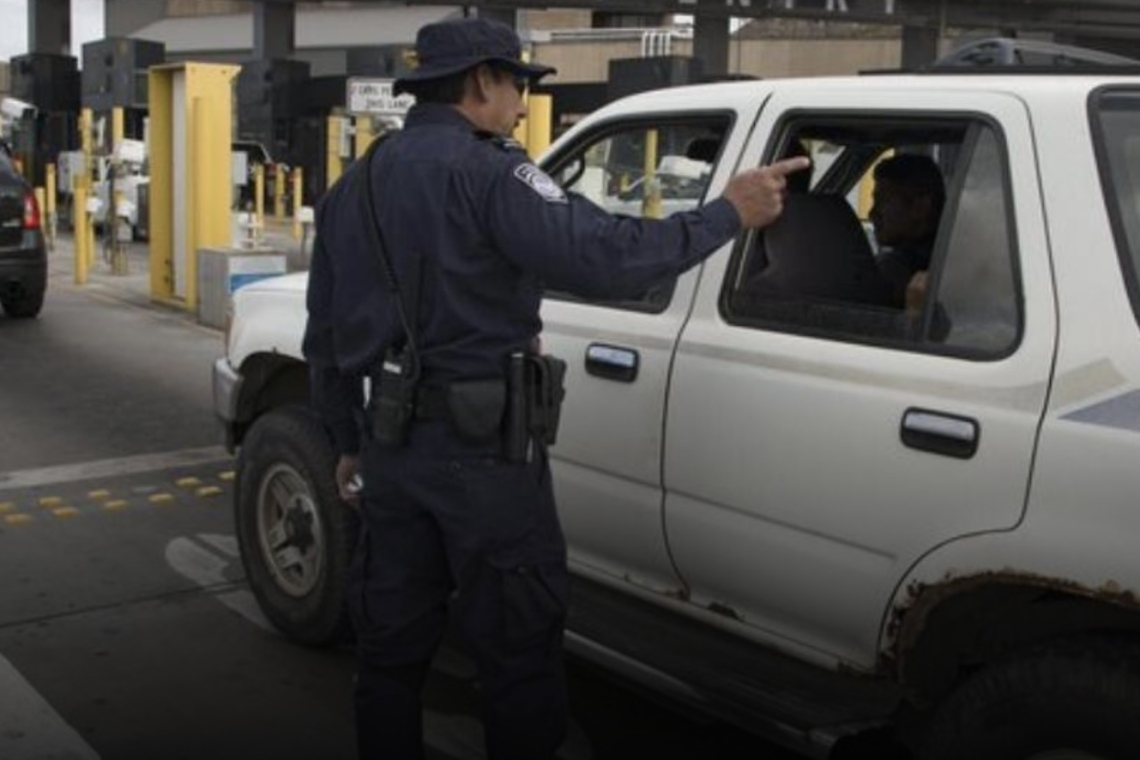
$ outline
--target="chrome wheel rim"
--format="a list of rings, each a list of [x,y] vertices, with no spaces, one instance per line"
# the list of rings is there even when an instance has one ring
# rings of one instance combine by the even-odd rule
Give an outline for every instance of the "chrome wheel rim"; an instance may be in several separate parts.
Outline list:
[[[257,496],[257,534],[264,563],[279,588],[290,597],[301,597],[310,593],[317,585],[323,568],[323,528],[315,499],[305,479],[289,464],[279,463],[271,467],[261,480]]]

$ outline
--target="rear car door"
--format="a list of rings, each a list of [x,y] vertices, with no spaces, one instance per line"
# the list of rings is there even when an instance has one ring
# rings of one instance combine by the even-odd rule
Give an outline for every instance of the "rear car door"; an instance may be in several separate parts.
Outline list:
[[[817,160],[814,193],[842,196],[858,216],[873,161],[907,151],[926,152],[945,172],[946,199],[929,269],[930,284],[924,309],[912,323],[901,309],[854,304],[821,292],[743,297],[747,268],[767,234],[741,239],[736,252],[707,261],[691,319],[681,336],[669,394],[665,468],[667,541],[693,605],[733,618],[759,639],[822,661],[872,668],[890,600],[907,569],[932,548],[966,535],[1014,529],[1022,516],[1037,433],[1046,397],[1055,337],[1055,314],[1030,120],[1022,102],[1011,95],[960,90],[894,89],[868,81],[861,88],[790,87],[768,101],[744,158],[747,166],[770,160],[797,140],[812,148]],[[809,248],[793,252],[798,262],[829,251]],[[830,263],[804,267],[822,273]],[[851,251],[868,243],[849,240]]]
[[[675,591],[678,585],[665,545],[661,514],[663,499],[661,467],[664,408],[670,366],[680,328],[690,309],[700,270],[693,270],[637,299],[623,302],[588,302],[548,291],[543,306],[543,350],[568,361],[567,392],[552,463],[560,515],[576,569],[611,582],[632,582],[657,591]],[[677,93],[655,94],[650,109],[604,118],[557,146],[543,165],[555,180],[613,212],[636,216],[659,216],[698,205],[707,198],[716,197],[733,168],[731,159],[739,156],[756,115],[758,99],[743,98],[737,107],[704,107]]]

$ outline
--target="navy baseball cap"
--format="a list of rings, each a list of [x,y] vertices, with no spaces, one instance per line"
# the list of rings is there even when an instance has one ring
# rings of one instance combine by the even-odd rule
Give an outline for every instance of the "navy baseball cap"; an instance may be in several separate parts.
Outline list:
[[[557,70],[552,67],[527,63],[521,59],[521,43],[515,31],[505,24],[482,18],[459,18],[425,25],[418,31],[415,48],[418,66],[409,73],[394,82],[395,94],[405,91],[407,84],[441,78],[467,70],[483,63],[495,63],[517,75],[534,81]]]

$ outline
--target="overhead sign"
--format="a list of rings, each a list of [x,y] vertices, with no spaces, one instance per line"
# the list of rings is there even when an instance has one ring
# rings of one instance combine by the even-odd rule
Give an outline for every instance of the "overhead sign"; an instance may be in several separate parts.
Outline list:
[[[415,101],[414,97],[408,94],[394,95],[393,90],[394,79],[352,77],[348,79],[346,103],[350,114],[400,117],[404,116]]]

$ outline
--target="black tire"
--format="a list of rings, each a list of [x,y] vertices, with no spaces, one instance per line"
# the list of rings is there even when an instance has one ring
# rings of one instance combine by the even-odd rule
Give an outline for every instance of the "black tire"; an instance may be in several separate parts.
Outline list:
[[[1052,643],[981,670],[950,695],[935,715],[920,758],[924,760],[1135,760],[1140,747],[1140,644],[1132,639],[1107,637],[1080,638]]]
[[[17,319],[29,319],[37,317],[42,309],[45,297],[45,290],[39,290],[25,291],[0,298],[0,302],[6,315],[10,318]]]
[[[257,420],[245,438],[239,455],[235,511],[236,533],[248,582],[266,617],[288,638],[308,646],[328,646],[345,640],[350,632],[346,600],[348,569],[359,528],[357,515],[339,499],[334,478],[335,456],[327,433],[313,414],[304,407],[292,406],[274,410]]]

